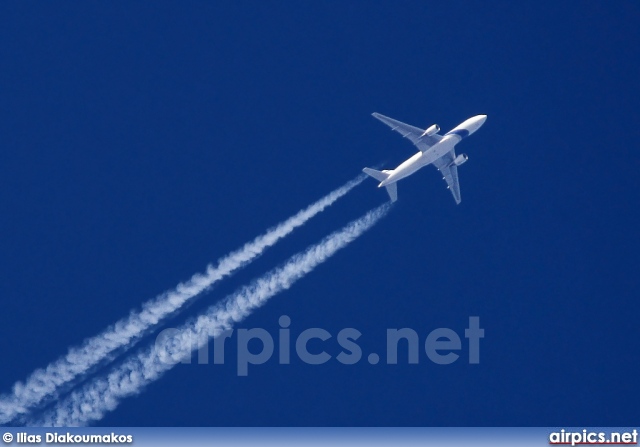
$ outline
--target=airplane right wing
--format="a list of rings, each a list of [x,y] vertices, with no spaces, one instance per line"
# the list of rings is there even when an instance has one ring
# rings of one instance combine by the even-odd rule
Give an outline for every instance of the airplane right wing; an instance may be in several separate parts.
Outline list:
[[[424,130],[401,122],[377,113],[371,114],[377,119],[381,121],[399,133],[404,137],[408,139],[423,152],[427,150],[442,139],[442,135],[423,136]]]
[[[433,164],[440,172],[447,183],[448,187],[452,194],[456,204],[460,204],[461,200],[460,188],[457,170],[457,166],[453,162],[456,156],[454,148],[452,150],[440,158],[433,162]]]

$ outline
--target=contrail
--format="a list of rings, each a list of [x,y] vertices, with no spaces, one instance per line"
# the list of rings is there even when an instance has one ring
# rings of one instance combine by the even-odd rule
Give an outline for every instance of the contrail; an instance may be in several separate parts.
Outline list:
[[[391,204],[384,204],[330,235],[318,243],[295,255],[283,265],[271,271],[212,306],[194,320],[185,324],[170,337],[138,352],[127,359],[109,374],[86,384],[82,389],[75,391],[45,414],[41,420],[30,421],[29,425],[46,426],[77,426],[101,419],[106,413],[115,409],[124,398],[140,393],[144,387],[159,378],[193,350],[203,347],[210,337],[215,337],[246,317],[255,309],[261,306],[270,298],[288,288],[334,254],[369,229],[390,211]]]
[[[332,204],[362,182],[366,176],[360,175],[266,232],[236,251],[220,259],[217,266],[208,265],[205,274],[196,274],[189,280],[143,304],[141,310],[132,310],[129,316],[120,320],[96,336],[85,340],[80,346],[70,348],[67,354],[53,362],[43,369],[36,370],[23,382],[14,383],[12,393],[0,397],[0,424],[5,424],[26,413],[60,391],[63,386],[87,373],[95,366],[108,359],[119,349],[130,347],[149,330],[195,297],[208,289],[216,282],[245,266],[260,255],[268,248]]]

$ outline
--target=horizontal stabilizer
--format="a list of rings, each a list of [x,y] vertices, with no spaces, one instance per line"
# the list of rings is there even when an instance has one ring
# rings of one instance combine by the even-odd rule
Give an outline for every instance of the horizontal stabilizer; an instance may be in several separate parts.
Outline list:
[[[391,184],[385,186],[385,187],[390,197],[392,203],[393,202],[397,201],[397,183],[393,183]]]
[[[381,182],[385,180],[389,177],[389,173],[376,170],[369,168],[364,168],[363,172],[377,180]],[[385,186],[390,198],[393,203],[397,200],[397,186],[396,182]]]
[[[389,175],[389,174],[376,170],[369,168],[365,168],[364,167],[363,172],[381,182],[385,180]]]

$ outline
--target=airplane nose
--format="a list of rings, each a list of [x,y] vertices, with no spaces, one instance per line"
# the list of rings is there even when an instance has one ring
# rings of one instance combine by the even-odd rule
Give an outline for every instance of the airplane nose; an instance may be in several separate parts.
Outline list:
[[[487,115],[477,115],[470,119],[471,123],[469,130],[472,134],[476,131],[483,125],[487,118]]]
[[[483,125],[487,118],[487,115],[477,115],[470,118],[463,123],[459,127],[467,131],[468,133],[467,135],[473,134],[475,132]]]

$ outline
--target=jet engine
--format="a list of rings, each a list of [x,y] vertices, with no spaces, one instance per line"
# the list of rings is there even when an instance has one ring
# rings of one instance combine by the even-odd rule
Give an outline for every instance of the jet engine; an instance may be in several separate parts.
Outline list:
[[[457,166],[459,166],[463,164],[468,160],[468,156],[465,154],[459,154],[454,160],[453,164]]]
[[[427,136],[431,136],[435,134],[440,131],[440,128],[436,123],[425,130],[421,137]]]

